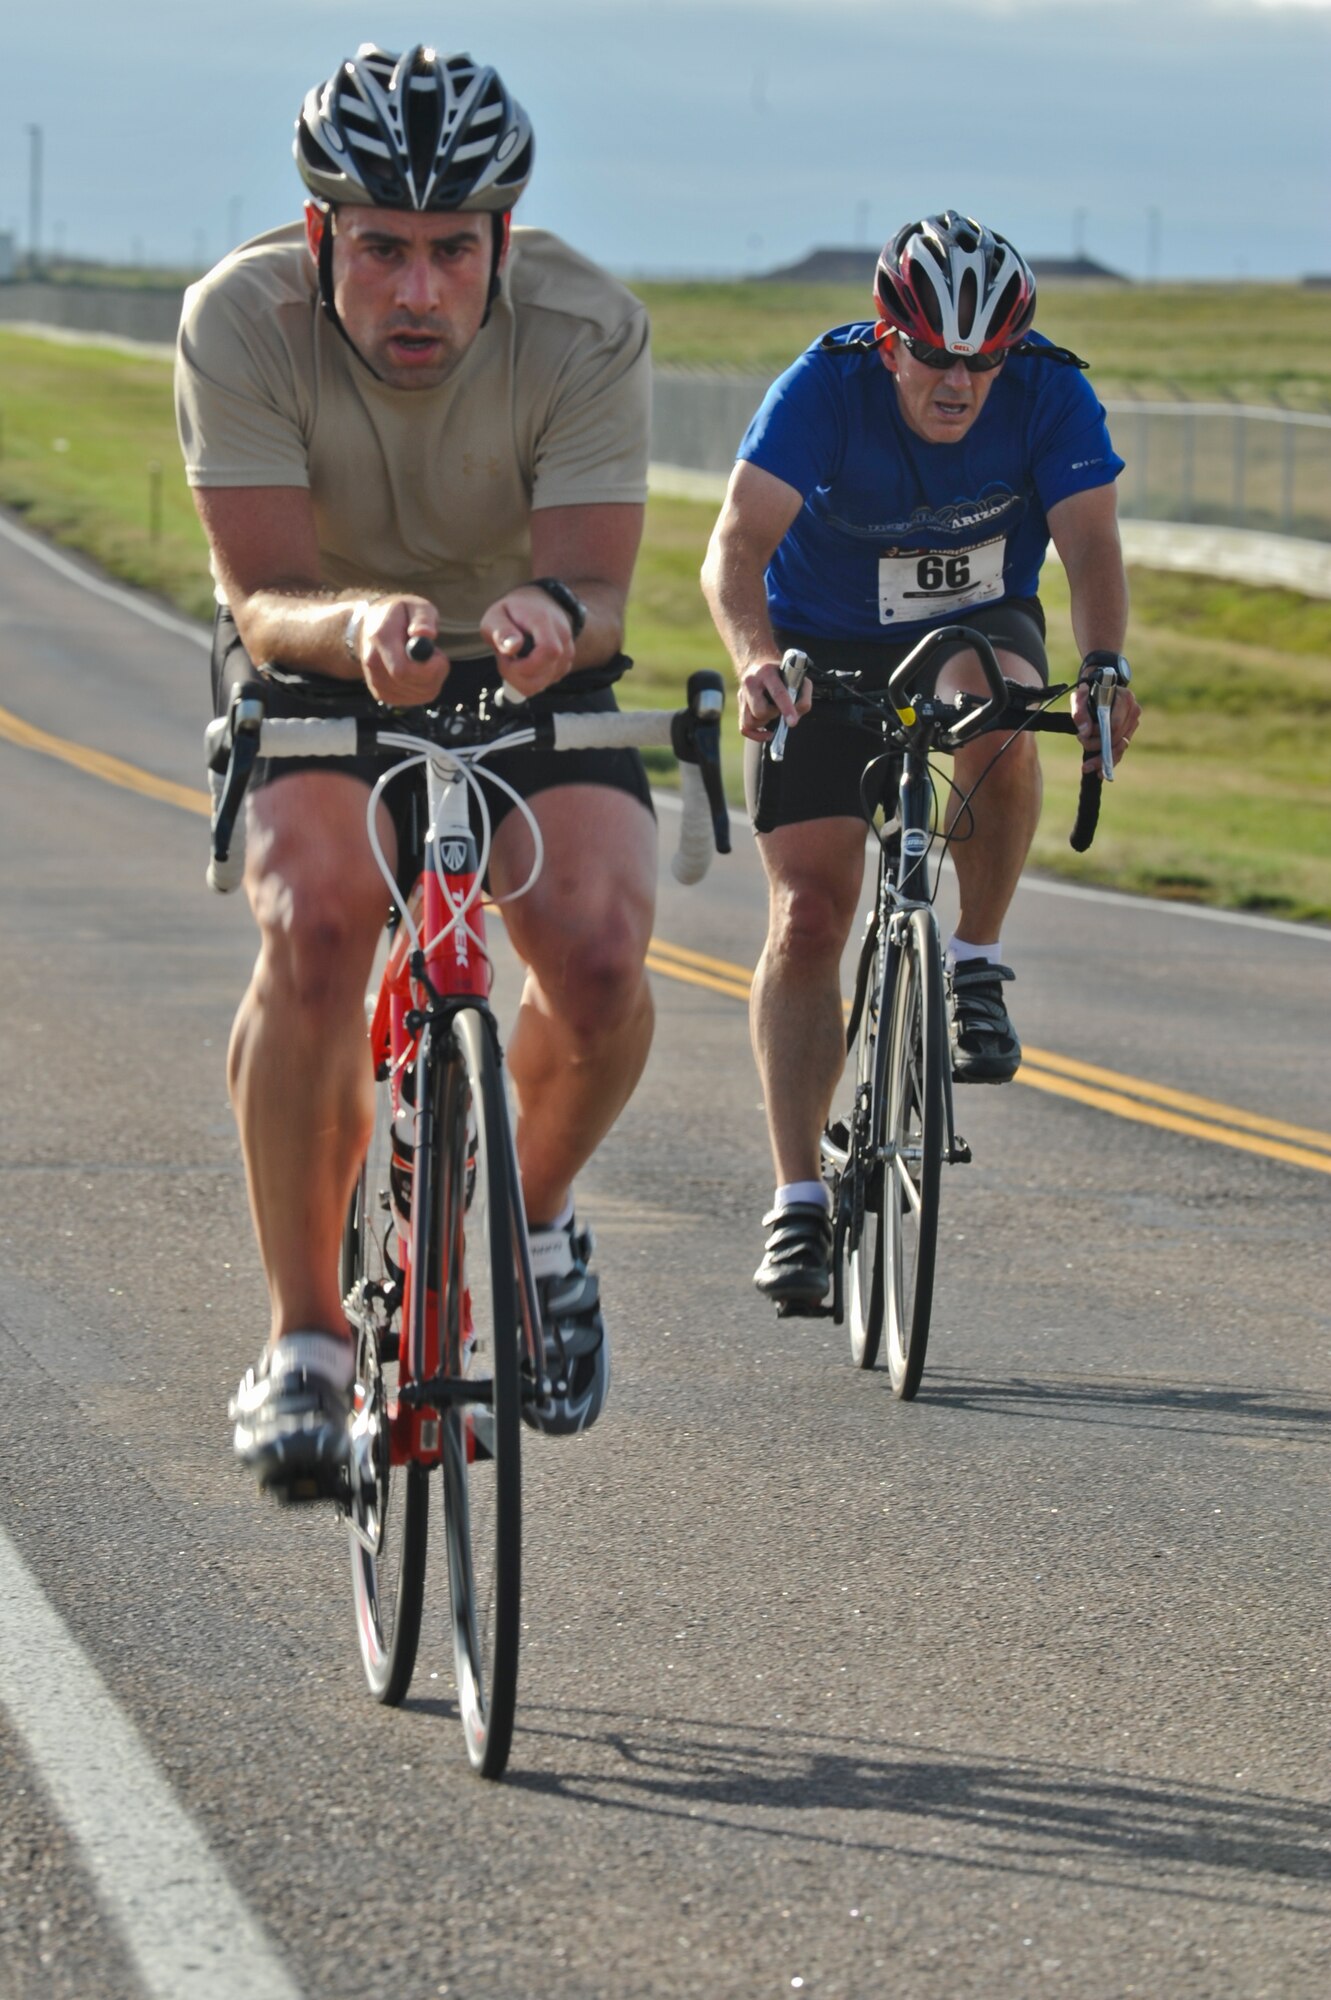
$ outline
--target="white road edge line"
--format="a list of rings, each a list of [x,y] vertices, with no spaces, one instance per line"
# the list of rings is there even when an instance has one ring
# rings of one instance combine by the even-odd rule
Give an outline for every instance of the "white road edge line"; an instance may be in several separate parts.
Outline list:
[[[1174,920],[1183,917],[1262,930],[1331,944],[1331,929],[1244,913],[1149,898],[1033,877],[1023,878],[1018,889],[1081,900],[1104,901],[1133,907]],[[0,515],[0,533],[76,584],[165,629],[174,631],[208,651],[211,647],[210,635],[202,628],[86,571],[49,547],[38,538]],[[678,807],[675,794],[653,791],[657,806]],[[752,832],[744,812],[738,810],[731,821]]]
[[[93,594],[109,600],[149,622],[179,635],[207,650],[211,650],[211,637],[204,628],[137,595],[129,590],[90,573],[78,564],[48,546],[37,537],[0,515],[0,534],[66,578]]]
[[[100,1901],[116,1925],[152,2000],[236,2000],[302,2000],[266,1936],[240,1900],[220,1864],[161,1776],[134,1727],[116,1706],[96,1670],[43,1594],[4,1530],[0,1527],[0,1698],[65,1825],[79,1842]]]

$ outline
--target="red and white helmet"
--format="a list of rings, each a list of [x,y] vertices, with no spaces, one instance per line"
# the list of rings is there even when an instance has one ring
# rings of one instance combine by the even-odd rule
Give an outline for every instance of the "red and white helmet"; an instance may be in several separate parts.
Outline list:
[[[996,353],[1016,344],[1030,328],[1035,314],[1036,282],[1029,265],[1007,240],[973,219],[948,210],[902,227],[885,247],[877,265],[875,294],[882,318],[912,338],[959,355]]]

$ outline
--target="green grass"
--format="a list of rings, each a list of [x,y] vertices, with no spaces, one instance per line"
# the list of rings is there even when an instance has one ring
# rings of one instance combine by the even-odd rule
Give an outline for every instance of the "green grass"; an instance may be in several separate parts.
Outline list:
[[[1048,738],[1042,749],[1047,798],[1034,861],[1049,872],[1145,893],[1307,919],[1331,920],[1331,606],[1289,593],[1134,569],[1130,655],[1145,722],[1113,788],[1106,788],[1099,833],[1088,856],[1075,856],[1067,845],[1079,781],[1078,758],[1071,740]],[[633,695],[647,704],[669,700],[695,666],[727,666],[695,583],[715,509],[686,501],[653,499],[635,583],[629,645],[636,660]],[[1051,564],[1042,578],[1054,679],[1071,679],[1076,670],[1064,573]],[[732,799],[741,797],[739,739],[727,732],[727,781]]]
[[[1089,857],[1074,857],[1066,844],[1078,780],[1071,743],[1051,738],[1044,751],[1047,804],[1035,856],[1041,867],[1142,892],[1331,921],[1331,604],[1210,580],[1134,570],[1131,657],[1147,719],[1103,809],[1100,832]],[[62,346],[0,331],[0,500],[59,541],[84,550],[112,572],[202,617],[212,604],[204,541],[178,465],[167,362],[103,350]],[[623,692],[639,705],[671,705],[696,666],[728,668],[696,583],[715,509],[710,505],[654,498],[631,601],[628,645],[638,664]],[[1062,571],[1050,565],[1043,579],[1055,676],[1068,679],[1075,668]],[[154,462],[162,467],[162,526],[157,541],[149,533],[149,478]],[[725,741],[731,798],[740,798],[738,738],[731,727]]]
[[[1102,397],[1284,403],[1300,409],[1331,409],[1331,291],[1294,286],[1129,286],[1096,288],[1042,287],[1037,325],[1049,338],[1073,348],[1092,364],[1092,377]],[[768,376],[783,370],[819,333],[836,324],[873,317],[868,287],[760,284],[642,283],[632,285],[652,313],[654,358],[666,366],[717,366]]]
[[[34,528],[85,552],[114,575],[166,597],[193,616],[208,617],[212,600],[205,541],[182,473],[172,405],[170,364],[162,359],[45,341],[0,330],[0,502],[20,512]],[[153,467],[160,468],[161,533],[152,537]]]

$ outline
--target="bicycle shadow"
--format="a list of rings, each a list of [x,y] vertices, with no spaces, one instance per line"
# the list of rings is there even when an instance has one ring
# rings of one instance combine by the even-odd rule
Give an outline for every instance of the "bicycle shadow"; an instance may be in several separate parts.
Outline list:
[[[989,1872],[1053,1874],[1075,1855],[1079,1880],[1093,1881],[1096,1861],[1105,1864],[1104,1880],[1124,1885],[1115,1863],[1129,1860],[1153,1891],[1209,1900],[1219,1895],[1274,1909],[1301,1887],[1331,1889],[1331,1806],[1213,1785],[1123,1775],[1048,1760],[975,1757],[917,1745],[894,1745],[669,1717],[630,1727],[604,1711],[563,1711],[526,1707],[519,1734],[555,1761],[543,1769],[525,1768],[520,1754],[506,1781],[516,1790],[606,1808],[712,1824],[769,1838]],[[1289,1907],[1317,1908],[1301,1895]]]
[[[1173,1382],[1151,1378],[1131,1380],[1063,1377],[986,1379],[941,1367],[929,1368],[919,1401],[944,1411],[967,1411],[1048,1420],[1130,1424],[1135,1428],[1202,1430],[1215,1435],[1260,1437],[1267,1442],[1306,1443],[1326,1436],[1331,1428],[1331,1402],[1295,1393],[1240,1386]]]

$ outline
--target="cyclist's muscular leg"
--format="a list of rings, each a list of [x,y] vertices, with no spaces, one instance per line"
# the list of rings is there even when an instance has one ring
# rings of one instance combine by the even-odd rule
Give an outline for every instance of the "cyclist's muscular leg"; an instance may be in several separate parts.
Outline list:
[[[845,1061],[845,1031],[840,992],[840,962],[858,902],[863,875],[865,830],[862,820],[837,817],[776,828],[756,841],[769,884],[769,929],[751,988],[750,1024],[753,1047],[762,1085],[778,1186],[820,1178],[820,1137]]]
[[[1008,735],[1001,733],[981,737],[955,753],[954,779],[962,797],[979,787],[966,813],[958,820],[959,798],[953,794],[946,821],[957,837],[950,850],[957,872],[961,900],[956,935],[973,944],[991,944],[999,940],[1006,914],[1026,861],[1040,815],[1042,784],[1035,740],[1030,734],[1020,737],[1000,756]],[[972,653],[953,661],[940,678],[940,694],[984,690],[983,676]],[[1025,658],[1000,650],[998,660],[1005,677],[1028,685],[1040,685],[1040,676]]]
[[[366,787],[347,775],[318,771],[291,774],[251,795],[246,886],[263,942],[232,1033],[229,1070],[258,1242],[272,1298],[272,1340],[299,1329],[347,1334],[338,1281],[338,1250],[346,1209],[373,1117],[373,1087],[365,1028],[364,996],[387,906],[386,888],[369,852],[365,829]],[[380,828],[391,856],[393,835],[385,814]]]
[[[644,964],[654,913],[657,834],[652,816],[636,798],[608,787],[578,784],[544,790],[530,800],[545,843],[545,868],[531,892],[504,907],[509,937],[528,970],[506,1058],[518,1105],[517,1144],[529,1219],[542,1223],[561,1212],[575,1176],[613,1124],[637,1084],[649,1052],[655,1015]],[[512,813],[495,836],[490,881],[499,896],[520,887],[530,869],[532,840],[519,814]]]

